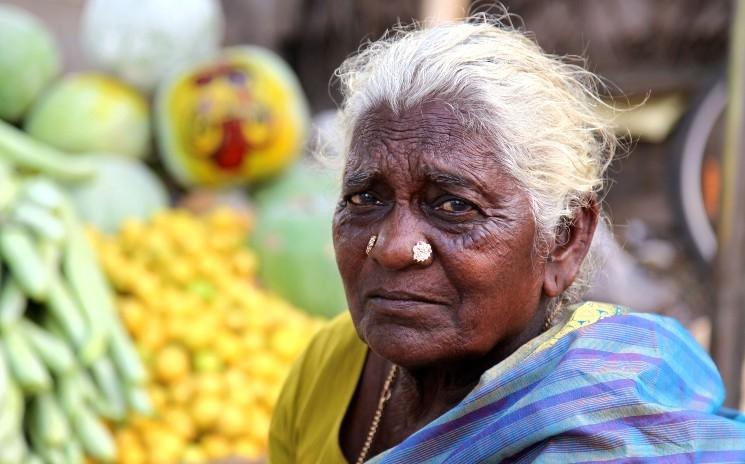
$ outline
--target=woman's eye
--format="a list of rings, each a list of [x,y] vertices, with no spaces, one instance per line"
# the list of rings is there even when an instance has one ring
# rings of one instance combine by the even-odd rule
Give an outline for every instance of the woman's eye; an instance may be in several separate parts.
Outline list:
[[[375,195],[369,192],[362,192],[350,196],[348,201],[355,205],[369,205],[380,204],[380,202]]]
[[[472,205],[464,200],[456,199],[449,199],[442,202],[437,208],[449,213],[463,213],[468,212],[474,209]]]

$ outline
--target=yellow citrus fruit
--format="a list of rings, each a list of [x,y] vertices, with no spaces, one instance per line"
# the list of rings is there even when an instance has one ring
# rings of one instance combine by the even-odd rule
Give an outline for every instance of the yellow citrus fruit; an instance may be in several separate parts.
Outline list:
[[[155,410],[160,410],[166,405],[167,399],[167,392],[161,385],[152,385],[148,388],[148,392],[150,400]]]
[[[228,396],[228,400],[231,404],[241,408],[244,407],[252,406],[257,402],[256,396],[252,389],[246,384],[242,385],[242,386],[234,388],[230,388]]]
[[[224,363],[228,365],[236,364],[244,355],[242,344],[239,338],[229,333],[223,333],[215,341],[215,349]]]
[[[177,408],[167,408],[162,414],[162,419],[165,425],[171,430],[178,434],[183,440],[191,440],[196,435],[196,428],[191,417],[189,415],[185,410]]]
[[[211,395],[218,396],[223,394],[225,389],[225,383],[221,374],[212,372],[204,372],[192,378],[195,384],[195,387],[199,395]]]
[[[220,416],[222,412],[223,405],[217,398],[212,396],[202,395],[195,399],[191,407],[191,415],[194,422],[200,429],[204,430],[212,427]]]
[[[245,433],[249,427],[249,424],[246,420],[245,416],[241,410],[237,408],[229,407],[224,410],[224,411],[216,425],[217,431],[227,437],[238,437]]]
[[[194,394],[195,388],[195,383],[192,378],[185,378],[170,385],[168,391],[170,400],[176,405],[184,405],[190,402]]]
[[[119,462],[123,464],[144,464],[146,461],[146,454],[141,441],[134,430],[125,429],[118,431],[115,435],[115,443],[119,452]]]
[[[257,459],[263,454],[264,450],[259,443],[251,439],[244,438],[239,440],[235,442],[234,447],[234,451],[236,455],[247,458],[252,459]]]
[[[177,345],[168,345],[155,355],[154,364],[154,372],[157,378],[165,382],[171,382],[179,380],[183,378],[188,374],[190,367],[189,357],[186,351],[181,347]]]
[[[119,309],[124,323],[126,327],[131,333],[136,334],[141,333],[147,321],[147,316],[145,308],[140,302],[132,298],[127,298],[119,301]]]
[[[211,343],[214,334],[209,326],[204,324],[198,319],[189,322],[186,326],[181,328],[181,340],[192,352],[203,349]]]
[[[193,444],[186,447],[183,451],[181,457],[182,458],[178,461],[182,464],[204,464],[208,459],[207,454],[203,451],[201,447]]]
[[[231,454],[231,449],[230,442],[225,438],[219,435],[213,434],[204,436],[201,442],[202,443],[202,447],[209,458],[216,459],[227,457]]]

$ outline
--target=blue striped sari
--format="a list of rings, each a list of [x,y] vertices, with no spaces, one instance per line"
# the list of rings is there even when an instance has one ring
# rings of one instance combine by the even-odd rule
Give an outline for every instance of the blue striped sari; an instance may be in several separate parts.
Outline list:
[[[513,463],[546,462],[564,463],[603,462],[607,463],[690,462],[745,463],[745,416],[723,409],[724,390],[720,376],[710,358],[681,325],[672,319],[650,314],[629,314],[622,307],[590,302],[582,305],[570,313],[568,320],[531,341],[505,360],[483,374],[477,387],[458,405],[393,448],[371,459],[369,463],[469,463],[498,462]]]

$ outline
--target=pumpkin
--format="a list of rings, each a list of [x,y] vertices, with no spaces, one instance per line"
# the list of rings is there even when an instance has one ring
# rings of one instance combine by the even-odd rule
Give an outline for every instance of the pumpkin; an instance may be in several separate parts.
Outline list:
[[[274,53],[258,47],[245,46],[226,49],[219,58],[182,70],[163,83],[157,92],[155,113],[159,151],[170,174],[180,183],[187,186],[204,185],[210,186],[249,183],[275,175],[291,163],[302,150],[309,124],[309,111],[297,78],[286,64]]]
[[[68,76],[56,83],[31,109],[25,123],[25,130],[33,137],[59,149],[75,153],[102,152],[142,158],[150,151],[150,128],[148,104],[144,98],[134,89],[109,76],[93,73],[83,73]]]
[[[346,309],[346,299],[336,264],[331,233],[331,224],[338,197],[336,176],[314,164],[299,163],[274,182],[267,185],[255,194],[256,223],[249,242],[259,258],[259,276],[263,285],[293,304],[311,314],[330,317]]]
[[[145,221],[157,211],[167,208],[169,203],[167,192],[159,179],[141,161],[116,155],[104,154],[95,154],[90,157],[96,171],[89,181],[74,184],[67,187],[74,205],[80,216],[83,220],[93,225],[99,230],[111,233],[117,232],[121,224],[129,218],[136,218]]]
[[[12,122],[19,121],[31,104],[59,72],[61,63],[59,50],[52,36],[45,26],[32,15],[21,9],[0,3],[0,118]]]
[[[111,73],[146,92],[152,91],[167,74],[184,63],[205,58],[218,52],[224,29],[224,20],[219,1],[215,0],[156,0],[138,1],[135,6],[131,0],[88,0],[82,16],[82,47],[87,58],[94,67]]]

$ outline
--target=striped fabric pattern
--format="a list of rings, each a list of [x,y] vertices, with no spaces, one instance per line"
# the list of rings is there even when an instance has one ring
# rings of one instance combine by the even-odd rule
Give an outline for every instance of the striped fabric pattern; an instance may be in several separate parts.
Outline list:
[[[517,463],[539,462],[554,463],[645,463],[649,462],[680,463],[698,462],[745,463],[745,416],[721,408],[724,398],[723,383],[711,359],[680,324],[672,319],[656,315],[627,313],[620,307],[597,303],[586,303],[577,309],[566,323],[542,335],[484,374],[476,388],[457,406],[395,447],[371,459],[369,463],[475,463],[494,462]]]

